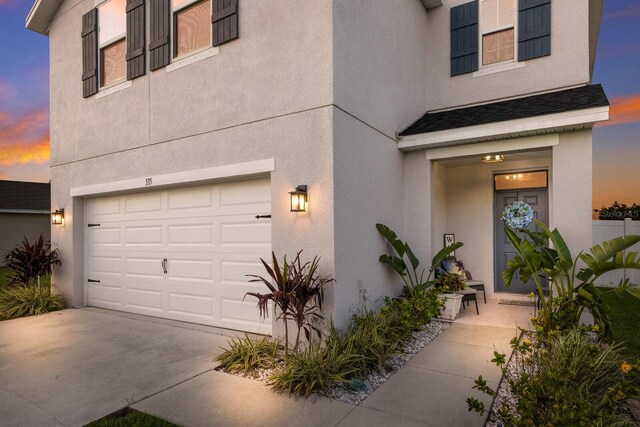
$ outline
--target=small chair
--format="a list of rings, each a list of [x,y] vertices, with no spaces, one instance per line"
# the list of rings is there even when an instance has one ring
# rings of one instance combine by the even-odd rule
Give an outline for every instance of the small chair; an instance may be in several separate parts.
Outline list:
[[[483,295],[484,302],[486,305],[486,298],[485,285],[483,281],[479,280],[468,280],[465,282],[468,287],[473,289],[477,291],[482,291]]]
[[[477,315],[479,315],[479,311],[477,299],[477,291],[474,289],[470,288],[455,292],[458,294],[463,295],[462,302],[463,308],[465,308],[466,310],[465,303],[466,301],[466,306],[469,306],[470,301],[474,301],[475,303]]]

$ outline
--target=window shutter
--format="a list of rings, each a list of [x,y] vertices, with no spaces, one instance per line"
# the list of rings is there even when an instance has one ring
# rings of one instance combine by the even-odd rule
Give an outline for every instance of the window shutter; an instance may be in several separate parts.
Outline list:
[[[518,60],[523,61],[534,58],[551,55],[551,0],[519,0],[518,19]]]
[[[132,80],[145,74],[145,4],[144,0],[127,0],[126,11],[126,29],[127,51],[126,55],[127,67],[127,79]]]
[[[170,49],[170,0],[150,0],[150,41],[149,45],[150,59],[150,70],[157,70],[169,64],[171,60]]]
[[[239,37],[238,26],[238,0],[212,0],[213,6],[211,20],[212,24],[213,46],[217,46],[226,43]]]
[[[82,80],[83,84],[83,97],[86,98],[98,92],[98,33],[97,29],[98,17],[98,10],[95,8],[89,12],[82,16],[82,46],[83,68]]]
[[[478,62],[478,50],[479,46],[478,35],[478,0],[451,8],[451,76],[459,75],[477,71],[479,66]]]

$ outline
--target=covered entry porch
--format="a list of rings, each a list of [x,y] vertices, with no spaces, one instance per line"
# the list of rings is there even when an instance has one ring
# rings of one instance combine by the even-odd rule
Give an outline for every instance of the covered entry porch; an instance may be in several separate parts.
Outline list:
[[[437,111],[430,111],[401,133],[398,147],[405,152],[405,199],[406,235],[414,237],[421,259],[429,259],[444,246],[444,234],[455,235],[455,240],[465,244],[456,254],[475,279],[484,280],[488,299],[526,299],[527,288],[523,286],[504,287],[500,276],[511,254],[501,231],[503,226],[500,217],[505,205],[517,200],[526,202],[533,206],[539,217],[551,227],[559,229],[573,253],[590,248],[592,243],[592,128],[596,122],[609,120],[609,104],[601,85],[583,86],[490,103]]]

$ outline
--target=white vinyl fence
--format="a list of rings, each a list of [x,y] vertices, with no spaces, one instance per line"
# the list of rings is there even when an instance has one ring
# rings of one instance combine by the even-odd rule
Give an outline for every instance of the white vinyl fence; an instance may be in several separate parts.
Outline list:
[[[599,220],[593,221],[593,244],[595,245],[612,239],[616,237],[631,235],[640,235],[640,221],[632,221],[630,218],[625,220],[605,221]],[[640,270],[633,270],[620,270],[608,273],[600,277],[596,282],[600,286],[615,286],[625,278],[629,278],[632,284],[636,285],[640,284]],[[640,252],[640,243],[631,248],[626,252]]]

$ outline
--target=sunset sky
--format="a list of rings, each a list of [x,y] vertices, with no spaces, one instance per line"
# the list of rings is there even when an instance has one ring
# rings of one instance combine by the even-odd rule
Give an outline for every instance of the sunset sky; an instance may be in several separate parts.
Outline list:
[[[640,203],[640,0],[606,0],[597,56],[594,83],[602,83],[612,104],[610,122],[598,126],[594,132],[594,207],[611,204],[615,200],[629,204]],[[0,179],[47,182],[50,178],[49,165],[49,115],[48,38],[24,29],[24,21],[33,0],[0,0],[0,121]]]

